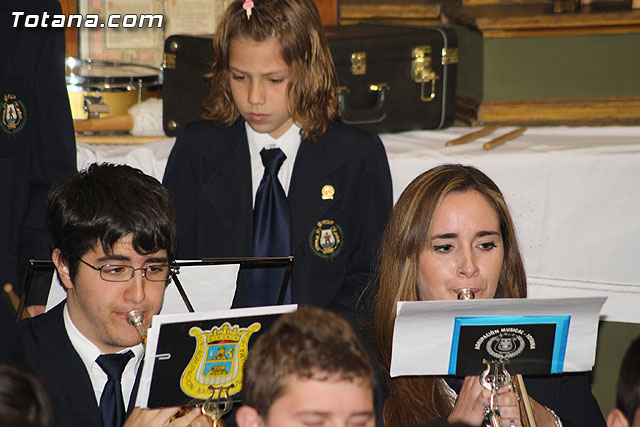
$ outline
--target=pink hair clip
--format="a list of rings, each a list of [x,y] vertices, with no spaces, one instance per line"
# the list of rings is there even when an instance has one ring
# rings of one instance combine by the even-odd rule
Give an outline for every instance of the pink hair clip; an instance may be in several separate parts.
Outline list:
[[[254,8],[254,2],[251,0],[245,0],[242,7],[246,11],[247,17],[248,21],[249,20],[252,12],[252,8]]]

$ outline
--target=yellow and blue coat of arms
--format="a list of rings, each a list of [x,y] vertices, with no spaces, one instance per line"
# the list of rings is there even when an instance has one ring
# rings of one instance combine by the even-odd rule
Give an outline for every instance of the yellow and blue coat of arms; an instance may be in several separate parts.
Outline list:
[[[228,389],[229,396],[239,393],[242,388],[243,366],[248,354],[248,346],[251,335],[261,329],[260,323],[256,322],[245,328],[236,325],[232,326],[229,322],[224,322],[220,327],[214,327],[207,332],[198,327],[191,327],[188,334],[196,339],[196,348],[191,360],[183,372],[180,383],[182,391],[187,395],[197,399],[219,398],[220,389]],[[211,386],[215,392],[212,397]]]

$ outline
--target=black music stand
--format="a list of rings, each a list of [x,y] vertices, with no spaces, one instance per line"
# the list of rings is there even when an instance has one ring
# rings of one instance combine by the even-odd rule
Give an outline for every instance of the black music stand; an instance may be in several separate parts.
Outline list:
[[[180,267],[200,266],[209,265],[239,264],[242,267],[248,267],[252,268],[261,267],[280,267],[284,265],[285,269],[282,284],[276,304],[281,305],[283,304],[293,264],[293,256],[287,257],[241,257],[219,258],[206,258],[196,261],[185,261],[173,263],[178,268],[171,271],[171,276],[189,313],[195,311],[177,275]]]
[[[55,268],[53,262],[50,260],[35,260],[31,259],[28,266],[24,284],[18,307],[16,311],[16,322],[20,321],[25,308],[26,303],[30,290],[34,272],[51,271],[55,273]]]

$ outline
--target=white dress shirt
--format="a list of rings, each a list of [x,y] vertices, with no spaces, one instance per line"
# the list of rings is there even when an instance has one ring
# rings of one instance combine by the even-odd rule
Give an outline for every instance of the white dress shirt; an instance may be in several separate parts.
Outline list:
[[[76,327],[71,320],[68,309],[68,305],[65,304],[63,317],[66,331],[69,338],[74,348],[81,358],[89,374],[98,406],[104,388],[108,379],[107,375],[100,366],[96,363],[96,359],[102,354],[101,350],[84,336]],[[119,351],[123,353],[129,350],[133,352],[134,356],[127,364],[121,378],[122,389],[125,411],[127,409],[135,381],[137,372],[144,355],[144,348],[142,344]]]
[[[278,173],[278,178],[283,188],[284,192],[288,195],[289,186],[298,149],[300,145],[300,129],[297,125],[293,124],[283,135],[276,139],[272,138],[268,133],[259,133],[254,130],[245,121],[245,126],[249,147],[251,162],[252,174],[253,204],[255,204],[255,198],[261,180],[264,174],[264,166],[259,152],[264,148],[270,149],[279,148],[283,151],[286,157]]]

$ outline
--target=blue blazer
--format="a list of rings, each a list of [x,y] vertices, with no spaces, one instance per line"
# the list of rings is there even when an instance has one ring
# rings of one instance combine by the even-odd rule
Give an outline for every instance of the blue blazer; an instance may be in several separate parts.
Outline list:
[[[75,137],[65,79],[65,44],[64,29],[47,27],[29,28],[24,27],[25,16],[32,14],[42,16],[45,11],[51,15],[63,13],[58,0],[25,0],[20,2],[0,1],[0,113],[7,103],[16,104],[22,118],[14,129],[9,129],[0,119],[0,283],[11,282],[17,294],[21,294],[29,259],[50,259],[52,250],[46,220],[46,204],[48,192],[53,183],[77,172]],[[51,272],[34,274],[28,305],[46,304],[51,278]],[[0,326],[10,327],[15,321],[15,314],[6,310],[5,319],[0,319]],[[24,11],[17,27],[13,27],[13,11]],[[0,313],[4,312],[5,300],[0,301]]]
[[[16,363],[29,366],[41,376],[47,386],[54,408],[56,427],[102,427],[102,421],[90,378],[83,361],[73,347],[64,327],[63,312],[65,301],[49,311],[34,318],[23,320],[14,327],[0,332],[0,361]],[[128,412],[134,408],[139,378],[142,368],[140,367],[129,404]]]
[[[294,165],[288,195],[291,216],[294,263],[292,278],[292,302],[328,308],[341,312],[353,312],[357,299],[368,282],[377,246],[392,206],[391,176],[384,147],[377,135],[338,123],[332,123],[316,143],[306,139],[301,142]],[[168,160],[163,182],[173,196],[177,211],[179,242],[178,259],[199,259],[207,257],[232,257],[251,256],[253,215],[251,165],[244,119],[239,118],[231,127],[220,128],[207,121],[197,121],[183,127]],[[239,279],[233,306],[245,306],[248,296],[248,285]],[[331,185],[336,190],[331,198],[322,198],[322,188]],[[333,240],[322,241],[323,229],[329,229]],[[324,250],[323,244],[331,246],[332,253]]]

